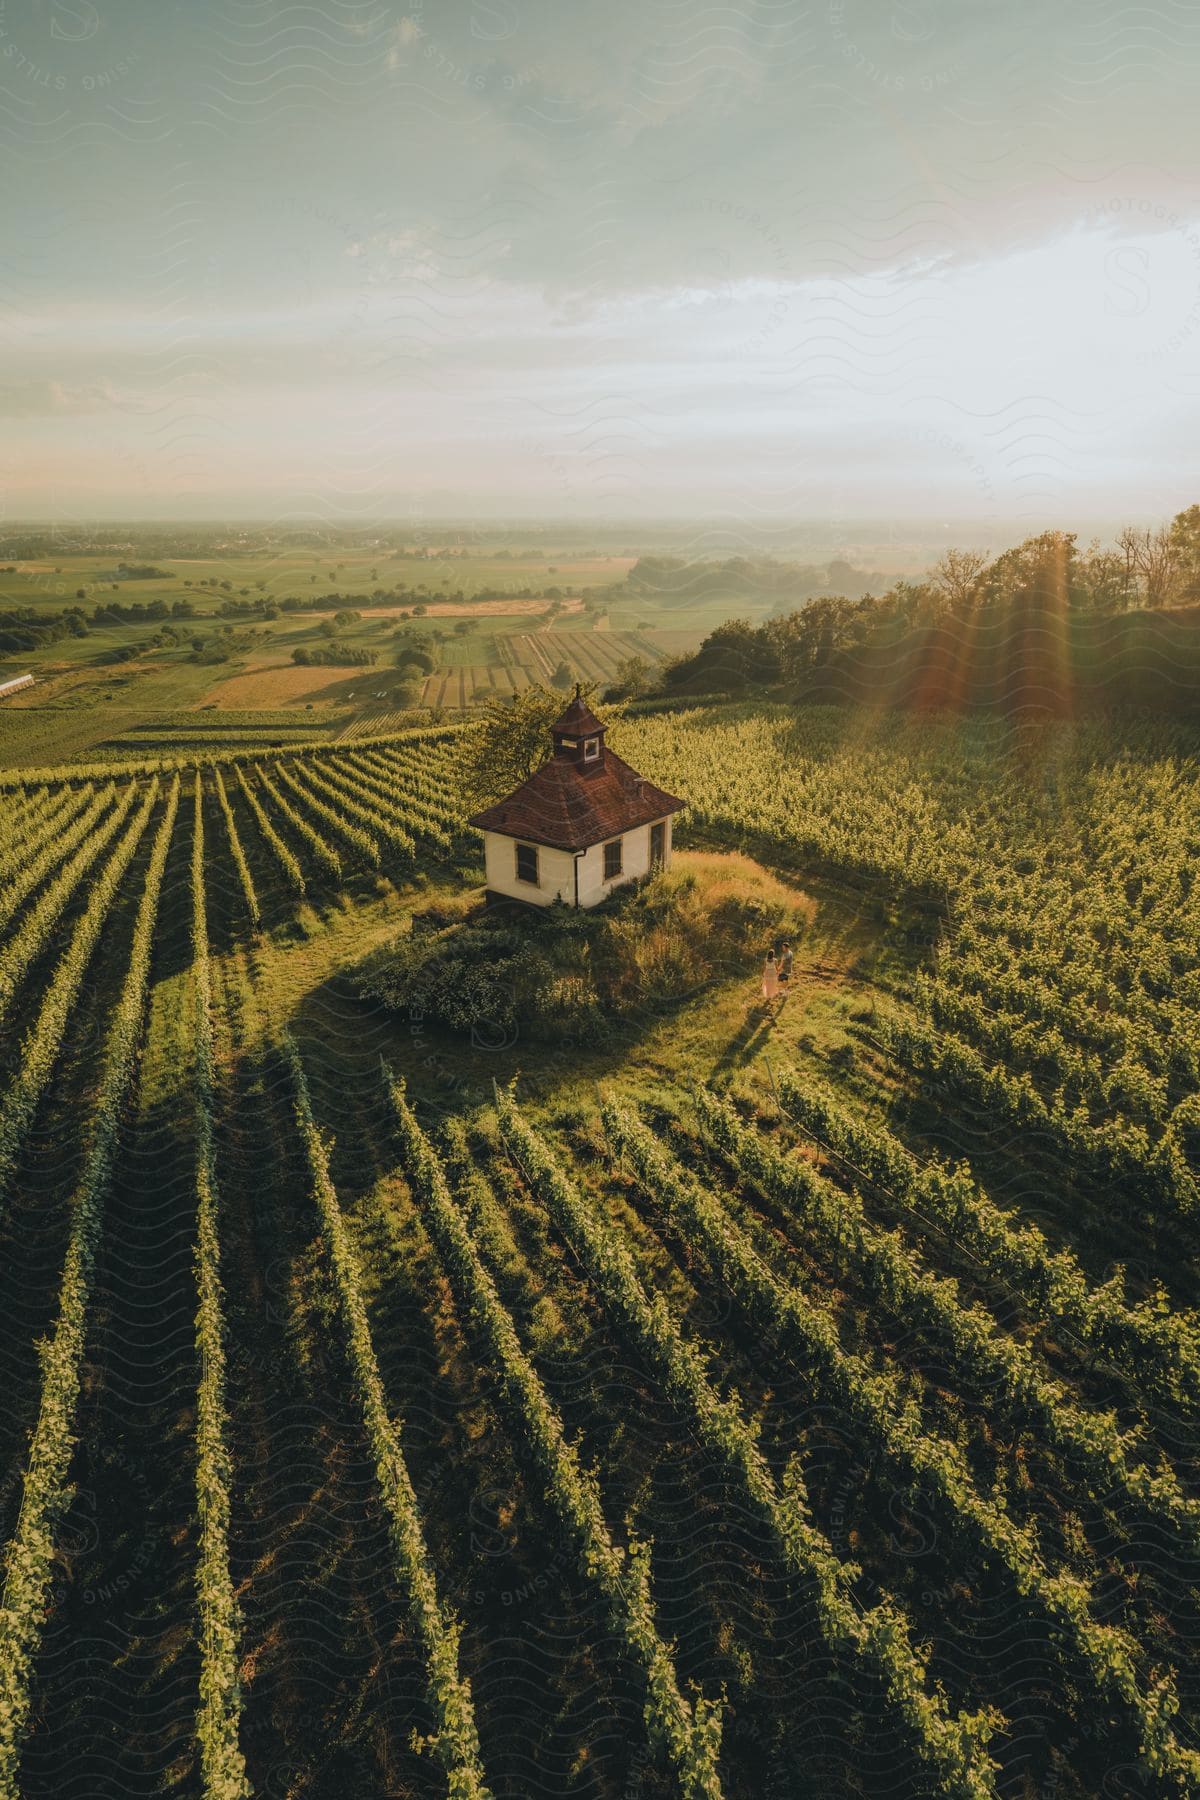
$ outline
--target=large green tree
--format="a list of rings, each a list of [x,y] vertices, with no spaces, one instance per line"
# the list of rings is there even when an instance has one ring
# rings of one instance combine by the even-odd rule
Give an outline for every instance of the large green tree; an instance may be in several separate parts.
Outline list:
[[[693,656],[676,662],[662,672],[663,686],[670,690],[698,693],[740,692],[750,687],[766,687],[779,680],[781,672],[778,652],[766,631],[745,619],[731,619],[713,629]]]
[[[1175,578],[1177,592],[1181,598],[1192,600],[1200,598],[1200,505],[1194,504],[1175,516],[1169,529],[1169,535],[1176,557]]]
[[[652,671],[648,661],[638,656],[630,656],[619,661],[615,668],[612,680],[606,690],[606,700],[621,700],[638,698],[648,692],[652,681]]]
[[[979,578],[979,594],[983,604],[1026,611],[1066,612],[1077,584],[1076,533],[1048,530],[999,555]]]
[[[479,807],[510,792],[536,770],[551,755],[550,727],[564,711],[564,694],[546,686],[532,686],[509,699],[490,699],[482,710],[482,728],[474,735],[465,773],[472,804]],[[582,697],[590,703],[596,692],[595,682],[581,686]],[[606,721],[611,723],[614,717],[613,708],[607,708]]]

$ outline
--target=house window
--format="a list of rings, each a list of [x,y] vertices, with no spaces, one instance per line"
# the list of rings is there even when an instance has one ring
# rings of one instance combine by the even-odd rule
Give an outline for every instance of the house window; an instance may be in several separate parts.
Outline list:
[[[535,885],[539,884],[538,850],[534,845],[516,844],[516,874],[518,880]]]
[[[592,760],[599,757],[600,747],[598,738],[593,737],[584,740],[584,756],[585,760]]]
[[[622,872],[622,852],[623,840],[619,838],[604,844],[604,880],[611,880],[619,876]]]
[[[666,829],[665,822],[660,822],[651,825],[650,836],[650,868],[654,869],[662,866],[665,860],[665,851]]]
[[[575,750],[577,747],[577,740],[566,738],[561,739],[561,748],[565,750]]]

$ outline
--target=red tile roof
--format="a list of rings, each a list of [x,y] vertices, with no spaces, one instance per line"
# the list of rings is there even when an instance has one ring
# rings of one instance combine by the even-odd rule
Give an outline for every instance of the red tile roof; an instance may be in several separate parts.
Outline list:
[[[578,693],[550,728],[552,735],[585,736],[603,732],[606,728],[590,709]]]
[[[474,814],[467,822],[478,829],[570,851],[581,850],[678,811],[686,804],[642,777],[610,749],[603,748],[599,765],[579,763],[571,756],[556,755],[547,760],[508,797]]]

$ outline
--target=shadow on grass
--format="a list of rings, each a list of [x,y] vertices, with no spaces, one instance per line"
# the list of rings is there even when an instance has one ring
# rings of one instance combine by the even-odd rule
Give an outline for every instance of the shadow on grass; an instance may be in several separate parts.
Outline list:
[[[734,1070],[747,1064],[764,1048],[769,1040],[771,1029],[779,1015],[781,1001],[768,1002],[762,1001],[751,1008],[741,1028],[725,1047],[710,1071],[709,1081],[718,1081]]]

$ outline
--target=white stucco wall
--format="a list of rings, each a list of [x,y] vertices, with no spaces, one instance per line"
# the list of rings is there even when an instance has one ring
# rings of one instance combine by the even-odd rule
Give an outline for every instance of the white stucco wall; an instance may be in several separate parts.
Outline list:
[[[535,886],[516,877],[516,840],[498,833],[484,832],[486,883],[489,889],[532,904],[549,905],[558,897],[568,904],[574,903],[573,859],[570,852],[538,845],[539,884]]]
[[[516,840],[493,832],[484,832],[486,883],[490,890],[534,904],[549,905],[557,898],[574,905],[575,895],[574,858],[571,853],[538,845],[539,886],[518,880],[516,873]],[[606,882],[603,875],[603,845],[592,845],[578,860],[578,891],[580,904],[586,907],[597,905],[613,888],[646,875],[650,869],[650,823],[623,834],[622,876]],[[665,862],[669,865],[672,852],[672,818],[665,819]]]

